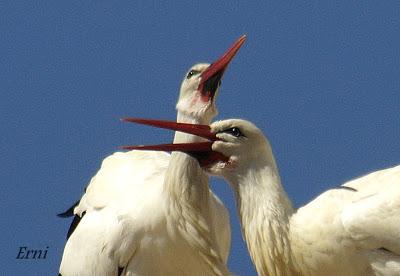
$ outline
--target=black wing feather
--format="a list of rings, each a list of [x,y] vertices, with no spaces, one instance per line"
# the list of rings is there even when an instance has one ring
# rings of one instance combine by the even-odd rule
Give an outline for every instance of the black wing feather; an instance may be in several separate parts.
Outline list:
[[[66,211],[62,213],[57,214],[58,217],[65,218],[74,216],[74,208],[79,204],[80,200],[77,201],[68,209]]]

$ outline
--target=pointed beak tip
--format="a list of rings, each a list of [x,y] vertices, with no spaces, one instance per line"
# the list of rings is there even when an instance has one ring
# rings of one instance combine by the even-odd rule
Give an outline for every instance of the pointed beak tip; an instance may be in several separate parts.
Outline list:
[[[238,39],[238,43],[239,42],[242,44],[246,41],[247,37],[247,36],[248,35],[244,34]]]
[[[135,119],[130,117],[124,117],[119,119],[121,120],[119,121],[124,122],[135,122]]]
[[[247,35],[243,35],[238,39],[237,39],[229,49],[219,58],[210,65],[201,75],[201,80],[198,89],[204,94],[210,93],[211,97],[207,95],[205,98],[205,102],[209,102],[210,98],[211,100],[215,94],[218,84],[222,78],[228,66],[244,43],[246,39]]]

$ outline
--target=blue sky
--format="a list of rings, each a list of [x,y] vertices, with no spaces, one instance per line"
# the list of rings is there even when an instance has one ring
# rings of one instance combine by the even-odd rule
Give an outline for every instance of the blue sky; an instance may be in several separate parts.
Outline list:
[[[176,1],[172,4],[153,1],[16,1],[0,2],[0,102],[1,190],[0,194],[1,218],[0,258],[4,275],[55,275],[58,270],[69,222],[54,216],[80,197],[84,188],[100,166],[102,159],[124,144],[149,144],[171,141],[173,133],[121,123],[118,118],[126,116],[175,119],[175,105],[181,80],[189,67],[196,62],[209,62],[221,55],[241,34],[247,34],[247,40],[225,75],[217,102],[220,113],[217,119],[237,117],[251,120],[263,130],[271,140],[285,187],[296,206],[301,206],[325,190],[371,171],[400,164],[400,5],[398,1],[297,1],[228,1]],[[212,179],[212,186],[231,211],[233,240],[229,268],[238,275],[255,275],[240,233],[231,191],[222,180]],[[49,247],[46,260],[15,260],[20,246],[41,249]]]

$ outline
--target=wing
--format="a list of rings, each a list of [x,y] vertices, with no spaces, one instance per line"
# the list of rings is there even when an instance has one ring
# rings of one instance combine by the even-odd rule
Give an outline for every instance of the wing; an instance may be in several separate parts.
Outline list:
[[[132,230],[135,226],[134,221],[128,217],[116,216],[114,211],[106,207],[99,211],[89,212],[84,216],[76,229],[68,240],[65,247],[63,256],[60,267],[60,275],[117,275],[118,269],[126,266],[127,262],[134,254],[136,247],[135,239],[137,237]]]
[[[343,209],[341,216],[342,221],[345,228],[358,245],[368,249],[384,248],[399,255],[400,255],[400,166],[376,172],[344,185],[350,187],[357,189],[359,196],[353,202]]]
[[[127,200],[128,204],[132,201],[132,197],[140,201],[147,193],[151,193],[155,186],[154,183],[158,183],[155,178],[163,177],[169,162],[170,155],[164,152],[140,151],[131,151],[129,152],[118,152],[106,158],[103,162],[99,171],[92,179],[86,191],[79,204],[74,210],[75,214],[80,214],[85,211],[102,208],[111,204],[116,204],[121,205],[121,200]]]
[[[357,247],[366,250],[368,257],[379,266],[390,271],[389,267],[398,272],[400,271],[400,166],[373,173],[345,184],[347,186],[357,190],[357,197],[341,211],[341,219],[344,227],[347,232],[354,241]]]
[[[149,208],[148,204],[157,206],[157,196],[162,189],[164,174],[169,162],[169,155],[162,152],[131,151],[123,153],[119,152],[108,157],[104,160],[100,169],[91,181],[79,203],[74,209],[75,218],[79,218],[74,226],[75,230],[69,238],[66,244],[60,268],[61,275],[117,275],[124,268],[135,253],[137,243],[140,239],[141,228],[147,226],[142,217],[147,213],[142,211]],[[152,208],[153,214],[159,210]]]
[[[332,271],[344,271],[348,275],[362,272],[377,275],[400,275],[400,166],[375,172],[346,183],[342,186],[326,191],[308,204],[298,210],[291,220],[291,230],[295,235],[291,246],[299,255],[301,260],[317,271],[322,271],[329,266]]]

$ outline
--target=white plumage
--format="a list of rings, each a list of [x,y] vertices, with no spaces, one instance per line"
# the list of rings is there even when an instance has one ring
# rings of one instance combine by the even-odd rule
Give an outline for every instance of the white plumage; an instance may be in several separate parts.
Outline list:
[[[67,242],[60,268],[61,275],[117,275],[118,267],[126,269],[126,275],[172,275],[179,271],[185,274],[197,271],[207,271],[207,265],[198,267],[202,262],[196,260],[191,248],[175,228],[180,223],[167,213],[169,201],[164,192],[164,180],[171,156],[165,153],[129,151],[124,153],[119,152],[107,157],[103,162],[100,170],[93,178],[79,204],[75,209],[75,213],[80,216],[86,212],[79,224]],[[212,211],[212,219],[217,215],[218,220],[213,220],[209,229],[213,229],[218,245],[216,254],[221,254],[224,265],[227,260],[230,244],[230,237],[229,218],[226,209],[215,195],[209,190],[209,205]]]
[[[230,229],[228,212],[221,202],[208,187],[208,179],[194,158],[182,153],[173,153],[129,151],[131,152],[118,152],[106,158],[97,174],[93,177],[85,193],[74,210],[76,222],[81,218],[80,222],[67,241],[60,267],[60,274],[64,276],[76,275],[228,275],[226,264],[230,247]],[[209,123],[217,113],[214,101],[223,72],[246,38],[242,36],[228,52],[213,64],[198,64],[192,67],[183,82],[177,107],[179,122],[198,123]],[[195,136],[176,132],[174,142],[193,142],[202,139]]]
[[[251,123],[243,120],[234,119],[212,123],[211,132],[216,134],[217,140],[212,145],[212,150],[230,158],[219,161],[207,167],[207,171],[215,175],[223,176],[231,185],[235,193],[243,233],[252,259],[259,275],[400,275],[400,166],[378,171],[348,182],[343,185],[325,192],[305,206],[294,210],[289,199],[282,186],[270,144],[261,131]]]

